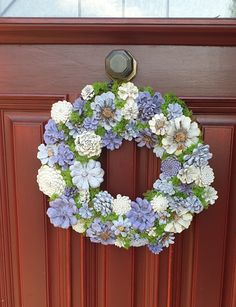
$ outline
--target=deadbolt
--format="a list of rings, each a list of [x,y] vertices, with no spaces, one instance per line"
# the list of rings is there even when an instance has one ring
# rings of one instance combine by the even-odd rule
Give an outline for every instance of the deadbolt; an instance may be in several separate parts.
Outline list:
[[[107,56],[105,60],[105,68],[107,73],[111,79],[116,80],[121,80],[128,81],[135,77],[137,69],[137,63],[135,59],[130,52],[129,52],[125,50],[112,50]]]

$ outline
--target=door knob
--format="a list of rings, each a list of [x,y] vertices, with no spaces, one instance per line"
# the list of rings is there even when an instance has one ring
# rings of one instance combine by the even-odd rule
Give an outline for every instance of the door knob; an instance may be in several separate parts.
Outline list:
[[[108,75],[111,79],[116,80],[121,80],[128,81],[135,77],[137,69],[137,63],[135,59],[130,52],[129,52],[125,50],[113,50],[106,56],[105,61],[105,68]]]

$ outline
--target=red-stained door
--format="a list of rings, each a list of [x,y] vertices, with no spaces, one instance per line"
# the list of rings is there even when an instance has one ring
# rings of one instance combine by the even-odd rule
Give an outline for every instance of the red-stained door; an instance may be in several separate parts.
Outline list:
[[[0,306],[8,307],[236,307],[236,222],[236,79],[236,47],[229,46],[230,31],[218,38],[214,29],[215,44],[210,33],[205,34],[203,25],[180,29],[163,25],[150,30],[148,25],[124,25],[123,20],[112,26],[106,23],[98,29],[90,24],[74,25],[69,22],[64,25],[53,21],[52,25],[35,25],[10,24],[0,25],[2,32],[0,50],[0,238]],[[196,217],[191,228],[177,237],[176,244],[157,257],[144,248],[135,248],[127,251],[116,248],[92,244],[77,233],[54,228],[45,216],[47,201],[39,191],[35,180],[39,163],[36,158],[37,148],[42,139],[43,127],[48,118],[51,104],[60,99],[73,100],[84,85],[100,80],[107,80],[104,68],[104,58],[111,50],[119,47],[129,50],[138,61],[138,73],[134,83],[141,85],[150,85],[163,93],[171,91],[186,99],[203,128],[205,141],[210,144],[214,157],[211,164],[216,174],[215,186],[219,193],[219,199],[214,207]],[[159,161],[147,150],[137,148],[133,143],[125,143],[120,150],[104,154],[103,159],[106,169],[106,187],[112,193],[120,193],[134,198],[150,187],[159,170]],[[171,31],[176,31],[174,38]]]

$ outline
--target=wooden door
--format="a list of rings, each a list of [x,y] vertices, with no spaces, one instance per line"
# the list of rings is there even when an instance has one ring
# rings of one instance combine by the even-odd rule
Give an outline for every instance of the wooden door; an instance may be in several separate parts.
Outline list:
[[[0,282],[1,306],[8,307],[210,307],[236,307],[236,184],[236,21],[197,21],[115,20],[10,20],[2,20],[0,26],[0,190]],[[60,99],[74,100],[84,85],[100,80],[107,80],[104,68],[104,58],[114,48],[128,49],[138,61],[138,73],[134,83],[141,85],[150,85],[163,93],[171,91],[185,99],[202,125],[205,141],[210,144],[214,157],[211,164],[215,170],[216,179],[215,186],[219,193],[217,204],[196,218],[191,228],[178,236],[175,244],[158,256],[153,255],[145,248],[135,248],[125,251],[112,246],[108,247],[92,244],[77,233],[53,228],[45,214],[48,202],[39,191],[35,180],[39,163],[36,158],[37,148],[42,139],[43,127],[48,118],[51,104]],[[121,193],[134,198],[150,187],[159,170],[159,162],[145,149],[137,149],[133,143],[127,143],[119,151],[106,153],[103,158],[106,163],[106,185],[111,193]]]

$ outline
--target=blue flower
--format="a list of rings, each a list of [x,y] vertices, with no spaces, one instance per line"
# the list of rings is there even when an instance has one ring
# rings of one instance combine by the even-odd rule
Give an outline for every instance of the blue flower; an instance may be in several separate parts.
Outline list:
[[[159,243],[155,244],[150,244],[149,243],[148,248],[152,253],[157,254],[158,254],[163,251],[163,246]]]
[[[86,130],[91,130],[95,131],[97,129],[99,122],[100,121],[96,118],[92,117],[88,117],[84,119],[83,126]]]
[[[170,216],[170,213],[167,211],[160,211],[162,212],[158,212],[156,213],[157,217],[157,218],[159,225],[163,225],[167,223]]]
[[[173,196],[175,197],[169,198],[168,197],[169,207],[172,212],[176,212],[177,214],[182,212],[185,207],[185,199],[181,197]]]
[[[184,167],[187,167],[193,165],[199,167],[204,166],[208,164],[208,160],[212,158],[212,153],[209,152],[209,145],[198,144],[197,148],[194,149],[192,153],[192,154],[184,156],[185,164],[184,162]]]
[[[138,105],[139,113],[139,118],[143,120],[144,121],[150,120],[155,114],[159,114],[160,112],[160,108],[164,100],[160,93],[154,93],[156,94],[152,97],[149,92],[140,92],[138,97],[136,100]]]
[[[67,187],[66,186],[65,191],[64,193],[65,197],[70,198],[74,198],[78,193],[78,189],[75,187]]]
[[[176,176],[181,168],[181,163],[176,159],[172,157],[168,157],[166,160],[162,161],[161,166],[161,170],[163,174],[167,177],[169,177]]]
[[[204,208],[201,202],[198,197],[197,198],[194,194],[193,196],[190,196],[185,199],[185,202],[184,207],[189,211],[192,213],[197,213],[197,214],[201,212]]]
[[[63,131],[59,131],[56,124],[54,120],[50,119],[46,125],[45,127],[44,140],[46,144],[50,144],[52,145],[65,139],[65,136]]]
[[[131,202],[131,209],[127,214],[127,216],[133,227],[134,228],[139,230],[143,232],[147,229],[153,227],[155,221],[156,215],[152,208],[151,204],[145,199],[137,198],[136,197],[136,201]]]
[[[82,218],[87,219],[91,218],[93,215],[92,208],[89,207],[87,203],[83,203],[81,207],[79,208],[78,212]]]
[[[69,129],[69,135],[70,135],[74,138],[76,138],[81,131],[82,133],[82,130],[84,130],[81,126],[81,124],[77,123],[72,123],[69,121],[68,120],[65,124]]]
[[[111,222],[107,222],[103,223],[99,218],[95,218],[93,222],[87,230],[86,232],[86,236],[89,237],[90,237],[91,242],[105,244],[103,245],[114,244],[115,240],[115,236],[113,231],[111,230],[112,224]]]
[[[49,203],[50,206],[47,211],[47,215],[48,215],[52,224],[56,227],[60,227],[66,229],[73,225],[77,224],[77,219],[75,215],[76,214],[78,213],[76,205],[73,199],[69,199],[65,196],[61,196],[61,197]]]
[[[93,200],[94,209],[99,212],[101,212],[102,215],[105,216],[111,213],[112,211],[112,204],[114,199],[113,198],[107,191],[100,191]]]
[[[187,184],[181,183],[178,187],[178,191],[187,194],[185,195],[190,195],[194,192],[192,190],[192,186],[191,184]]]
[[[79,115],[81,115],[83,111],[85,103],[85,101],[80,97],[78,97],[73,104],[73,111],[77,111]]]
[[[102,138],[102,147],[105,147],[110,150],[114,150],[119,148],[122,144],[122,138],[117,135],[118,134],[111,132],[113,131],[109,131],[105,133],[105,134]]]
[[[150,149],[153,148],[154,148],[155,145],[157,140],[157,136],[151,132],[148,128],[147,128],[140,132],[139,132],[138,136],[135,139],[135,140],[138,144],[138,147],[142,147],[145,146]]]
[[[125,219],[121,216],[119,216],[118,220],[113,221],[113,226],[111,228],[112,231],[114,231],[114,233],[116,236],[121,235],[122,237],[126,237],[130,229],[131,224],[129,220],[130,219],[125,218]]]
[[[37,157],[41,162],[44,166],[44,164],[48,164],[51,168],[57,161],[57,157],[58,147],[55,145],[47,145],[41,144],[38,148],[39,150],[37,156]]]
[[[158,240],[159,243],[163,245],[162,246],[167,248],[172,244],[174,244],[175,237],[173,233],[164,233]]]
[[[100,122],[103,127],[108,131],[110,130],[116,125],[117,121],[121,121],[121,111],[117,109],[116,109],[114,101],[115,97],[115,96],[112,92],[108,92],[95,97],[95,101],[91,103],[91,108],[93,111],[93,117],[96,117]]]
[[[152,187],[158,191],[162,192],[166,194],[172,195],[175,194],[175,191],[172,183],[167,180],[169,179],[162,175],[161,173],[159,180],[158,178],[153,185],[154,186]]]
[[[183,111],[182,107],[177,103],[173,103],[175,104],[169,104],[167,110],[167,117],[169,120],[174,119],[183,115]]]
[[[136,129],[136,123],[133,121],[130,122],[126,125],[125,130],[122,136],[125,140],[131,141],[132,139],[137,137],[138,135],[138,131]]]
[[[69,148],[69,146],[64,144],[65,143],[61,143],[58,147],[57,162],[60,166],[64,169],[68,167],[68,165],[72,165],[74,161],[74,155]]]

